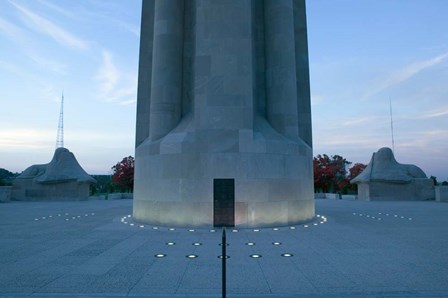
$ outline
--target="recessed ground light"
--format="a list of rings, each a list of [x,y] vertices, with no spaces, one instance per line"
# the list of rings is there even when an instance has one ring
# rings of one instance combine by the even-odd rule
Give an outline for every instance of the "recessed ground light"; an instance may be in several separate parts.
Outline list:
[[[294,255],[290,253],[284,253],[280,255],[283,257],[291,257]]]
[[[37,221],[40,219],[36,218],[33,220]]]
[[[292,226],[289,228],[292,230],[296,229],[296,227]]]
[[[128,224],[128,222],[126,221],[122,222],[125,224]]]
[[[235,233],[239,231],[235,229],[233,229],[233,230],[231,231]]]
[[[273,242],[272,244],[277,246],[282,244],[280,243],[282,242]]]
[[[191,244],[194,246],[201,246],[202,244],[203,243],[195,242]]]
[[[227,255],[226,254],[225,259],[229,259],[230,257],[231,256]],[[221,255],[218,256],[219,259],[223,259],[223,256]]]
[[[169,228],[170,231],[174,231],[176,229],[174,228]]]
[[[80,218],[82,216],[78,215],[77,218]]]
[[[256,244],[253,242],[249,242],[245,244],[249,246],[253,246]]]
[[[193,259],[199,257],[197,255],[192,254],[185,256],[190,259]]]
[[[402,219],[404,219],[404,216],[401,216]]]
[[[54,216],[50,215],[49,218],[52,218]]]
[[[91,213],[91,215],[95,215],[95,213]],[[128,217],[130,217],[129,215]]]
[[[213,232],[217,232],[213,229],[211,229],[210,232],[215,233]]]
[[[131,223],[130,226],[134,226],[134,223]]]
[[[398,217],[398,215],[394,215],[394,217]]]
[[[320,215],[318,214],[315,216],[320,217]]]
[[[65,221],[66,221],[70,220],[66,218]]]
[[[42,219],[46,219],[46,217],[42,217]]]
[[[321,220],[320,224],[324,224],[326,222],[322,221]]]
[[[166,245],[171,246],[175,245],[175,243],[173,242],[167,242]]]
[[[138,227],[143,228],[144,228],[144,225],[141,225]]]
[[[69,215],[69,213],[65,213],[65,215]]]
[[[251,254],[250,257],[253,258],[261,258],[262,256],[258,254]]]
[[[389,214],[386,214],[386,216],[389,216]]]
[[[278,231],[280,229],[278,228],[273,228],[274,231]]]
[[[156,254],[155,257],[158,258],[162,258],[166,256],[166,254]]]
[[[187,230],[190,232],[194,232],[196,230],[192,229]]]
[[[366,217],[370,217],[370,215],[366,215]]]
[[[257,229],[252,230],[255,232],[259,232],[261,230]]]
[[[72,217],[72,219],[76,219],[76,217]]]
[[[152,229],[157,230],[159,228],[157,227],[152,227]]]
[[[356,215],[356,213],[353,213],[353,215]]]
[[[312,225],[316,226],[319,224],[315,223]]]
[[[128,218],[132,217],[130,216],[132,215],[127,215]]]
[[[412,220],[412,218],[408,218],[408,220]]]
[[[382,220],[382,218],[377,218],[377,220]]]
[[[304,228],[308,228],[308,225],[304,225]]]
[[[381,215],[383,213],[380,212],[377,214]]]

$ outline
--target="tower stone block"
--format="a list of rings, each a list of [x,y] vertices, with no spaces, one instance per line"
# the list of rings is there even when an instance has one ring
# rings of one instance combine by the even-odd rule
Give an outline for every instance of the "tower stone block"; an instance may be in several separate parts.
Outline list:
[[[217,204],[213,196],[214,179],[234,179],[234,207],[222,210],[234,210],[234,225],[240,227],[278,226],[304,222],[314,217],[314,207],[310,94],[305,0],[143,0],[138,88],[135,174],[133,216],[137,221],[166,226],[213,226]]]

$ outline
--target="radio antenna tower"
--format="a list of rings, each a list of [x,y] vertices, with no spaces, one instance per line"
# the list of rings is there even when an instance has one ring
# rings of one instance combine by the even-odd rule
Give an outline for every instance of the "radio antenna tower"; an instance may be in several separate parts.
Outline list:
[[[62,93],[61,105],[59,119],[56,144],[56,149],[59,148],[64,147],[64,129],[63,118],[64,120],[63,114],[64,98],[64,94]]]
[[[393,153],[395,153],[394,150],[394,133],[393,122],[392,105],[391,97],[389,97],[390,105],[390,121],[391,131],[392,145],[392,149]]]

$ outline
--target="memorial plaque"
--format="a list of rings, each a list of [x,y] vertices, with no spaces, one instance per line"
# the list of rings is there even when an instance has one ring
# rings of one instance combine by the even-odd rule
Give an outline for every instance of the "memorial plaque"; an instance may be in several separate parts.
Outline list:
[[[234,179],[213,179],[214,186],[214,226],[218,227],[220,226],[233,227],[235,224],[234,220],[235,199],[235,184]]]

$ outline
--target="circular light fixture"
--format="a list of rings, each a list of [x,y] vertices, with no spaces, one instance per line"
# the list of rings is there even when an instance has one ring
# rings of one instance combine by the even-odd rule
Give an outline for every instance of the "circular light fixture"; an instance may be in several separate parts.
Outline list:
[[[261,230],[257,229],[252,230],[255,232],[259,232]]]
[[[312,225],[316,226],[319,224],[315,223]]]
[[[296,229],[296,227],[292,226],[289,228],[292,230]]]
[[[196,230],[192,229],[187,230],[190,232],[194,232]]]
[[[253,258],[260,258],[263,257],[259,254],[251,254],[250,257]]]
[[[253,242],[249,242],[245,244],[249,246],[253,246],[256,244]]]
[[[200,246],[203,244],[199,242],[195,242],[191,244],[194,246]]]
[[[227,255],[226,254],[225,259],[229,259],[230,257],[231,256]],[[223,256],[221,255],[218,256],[219,259],[223,259]]]
[[[274,231],[278,231],[280,229],[278,228],[273,228]]]
[[[197,256],[199,255],[189,254],[191,255],[186,255],[187,258],[192,259],[199,257]]]
[[[316,216],[317,217],[321,217],[318,213]]]
[[[167,242],[166,245],[171,246],[175,245],[175,243],[173,242]]]
[[[132,215],[127,215],[128,218],[132,217],[130,216]],[[92,213],[92,215],[93,215],[93,214]]]
[[[231,231],[235,233],[239,231],[235,229]]]
[[[169,231],[175,231],[175,228],[169,228]]]
[[[304,225],[304,228],[308,228],[308,225]]]
[[[91,213],[91,215],[95,215],[95,213]],[[132,216],[127,216],[130,217]]]
[[[294,255],[290,253],[284,253],[280,255],[283,257],[291,257]]]
[[[138,227],[143,228],[144,228],[144,225],[141,225]]]
[[[283,244],[280,242],[273,242],[272,244],[276,246]]]
[[[217,232],[213,229],[211,229],[210,232],[215,233],[213,232]]]
[[[153,230],[158,230],[158,227],[152,227]]]
[[[40,219],[36,218],[33,220],[37,221]]]
[[[159,253],[161,254],[156,254],[155,257],[158,258],[162,258],[166,256],[166,254],[165,254]]]

